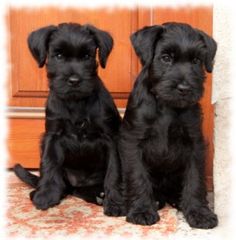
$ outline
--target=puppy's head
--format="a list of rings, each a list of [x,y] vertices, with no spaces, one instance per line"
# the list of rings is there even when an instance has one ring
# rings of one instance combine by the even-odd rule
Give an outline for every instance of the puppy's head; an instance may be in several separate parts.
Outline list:
[[[113,43],[112,37],[106,32],[98,29],[90,25],[82,25],[71,23],[64,23],[57,26],[49,26],[36,30],[29,35],[28,42],[29,48],[39,67],[43,67],[46,63],[50,89],[54,91],[59,96],[62,98],[68,98],[72,97],[81,98],[91,95],[97,85],[97,69],[96,54],[98,51],[98,58],[101,66],[105,68],[107,59],[112,49]]]
[[[215,41],[205,33],[186,24],[178,23],[165,23],[165,24],[158,26],[145,27],[132,35],[131,40],[135,50],[141,61],[143,67],[147,69],[149,73],[149,84],[150,90],[157,98],[174,107],[186,107],[197,103],[200,99],[203,93],[203,84],[205,77],[205,71],[212,72],[213,66],[213,62],[217,47]]]

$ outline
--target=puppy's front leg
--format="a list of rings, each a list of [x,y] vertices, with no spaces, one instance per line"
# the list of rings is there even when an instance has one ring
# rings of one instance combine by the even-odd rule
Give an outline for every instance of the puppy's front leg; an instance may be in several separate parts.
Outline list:
[[[48,134],[44,136],[42,147],[42,153],[40,171],[40,179],[38,187],[36,190],[30,193],[30,197],[37,209],[45,210],[55,205],[59,204],[60,201],[64,194],[65,188],[65,184],[63,180],[63,174],[61,168],[64,158],[64,153],[63,148],[61,144],[57,135],[55,134]]]
[[[139,145],[137,140],[121,137],[119,145],[119,151],[121,158],[124,177],[125,191],[125,196],[127,201],[127,205],[128,211],[126,220],[131,223],[145,225],[151,225],[155,223],[159,220],[159,216],[157,212],[157,206],[154,200],[152,187],[151,183],[149,179],[148,173],[143,164],[142,156],[142,152]]]
[[[200,141],[199,143],[195,143],[194,151],[193,151],[189,162],[187,167],[185,171],[183,188],[182,195],[181,209],[187,221],[191,227],[198,228],[207,229],[215,227],[218,223],[217,216],[209,209],[208,204],[206,197],[206,188],[204,178],[204,144]]]
[[[109,216],[124,216],[126,213],[126,208],[124,202],[124,200],[122,194],[122,183],[121,168],[115,144],[111,142],[107,145],[109,145],[109,150],[108,165],[104,184],[105,196],[103,204],[104,210],[104,214],[108,215]]]

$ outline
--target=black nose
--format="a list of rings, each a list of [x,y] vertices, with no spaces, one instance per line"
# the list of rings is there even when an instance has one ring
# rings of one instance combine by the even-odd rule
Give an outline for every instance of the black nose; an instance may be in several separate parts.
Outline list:
[[[77,75],[73,75],[68,78],[68,83],[70,86],[77,85],[78,84],[80,80],[78,76]]]
[[[185,84],[178,84],[177,86],[178,92],[182,95],[186,95],[190,90],[190,86]]]

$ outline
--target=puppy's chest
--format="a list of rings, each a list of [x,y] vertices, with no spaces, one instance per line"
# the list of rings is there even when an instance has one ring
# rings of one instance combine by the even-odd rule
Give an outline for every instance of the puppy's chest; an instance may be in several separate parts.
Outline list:
[[[83,108],[77,107],[73,107],[75,108],[70,111],[68,111],[68,114],[64,121],[65,128],[64,131],[67,136],[71,135],[72,137],[79,138],[86,137],[92,132],[99,131],[98,122],[94,116],[94,114],[93,114],[84,107]]]
[[[179,117],[171,114],[162,115],[157,117],[157,118],[150,128],[146,132],[144,142],[144,148],[148,156],[153,156],[154,158],[158,157],[163,158],[178,158],[178,155],[181,154],[181,149],[191,147],[192,143],[187,126],[183,123]]]
[[[67,119],[65,123],[67,136],[68,135],[70,135],[75,138],[78,139],[82,140],[83,138],[85,139],[102,132],[102,130],[99,126],[99,124],[97,120],[93,117],[88,115],[81,115],[74,119]]]

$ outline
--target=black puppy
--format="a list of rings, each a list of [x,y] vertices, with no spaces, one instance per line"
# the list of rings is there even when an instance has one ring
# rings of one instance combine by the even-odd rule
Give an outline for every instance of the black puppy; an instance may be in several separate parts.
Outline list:
[[[218,223],[217,217],[209,208],[207,204],[204,174],[205,146],[202,130],[202,115],[199,101],[203,94],[203,85],[205,77],[205,71],[212,72],[213,62],[217,47],[215,41],[205,33],[186,24],[178,23],[167,23],[160,26],[145,27],[131,36],[131,40],[136,53],[141,60],[143,67],[128,101],[128,105],[120,131],[119,148],[124,178],[126,203],[127,207],[127,221],[137,224],[148,225],[153,224],[159,220],[156,201],[159,201],[159,208],[164,206],[166,202],[181,210],[190,226],[198,228],[214,228]]]
[[[73,194],[95,204],[100,193],[104,191],[104,178],[108,184],[107,189],[112,188],[106,195],[106,203],[115,202],[114,195],[119,197],[119,193],[113,185],[117,186],[117,182],[113,182],[118,173],[114,173],[106,175],[106,171],[112,171],[112,164],[117,164],[116,139],[121,120],[112,98],[97,74],[96,54],[97,50],[100,64],[104,69],[108,56],[112,50],[113,42],[112,37],[106,32],[89,25],[70,24],[64,23],[57,26],[47,26],[31,33],[28,39],[28,43],[31,53],[41,68],[46,64],[50,90],[46,105],[46,131],[42,138],[41,151],[40,178],[33,175],[19,165],[15,166],[14,170],[17,176],[25,182],[36,188],[30,195],[34,205],[39,209],[46,209],[59,203],[62,198],[68,194]]]

